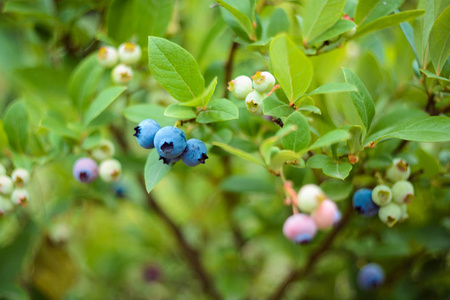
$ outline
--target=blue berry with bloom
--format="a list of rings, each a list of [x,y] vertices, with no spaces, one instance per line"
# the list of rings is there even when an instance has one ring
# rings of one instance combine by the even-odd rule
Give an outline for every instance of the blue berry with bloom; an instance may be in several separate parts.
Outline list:
[[[381,266],[375,263],[371,263],[366,265],[359,271],[358,278],[358,285],[364,290],[371,290],[375,289],[381,285],[383,284],[385,276],[384,272]]]
[[[354,193],[352,201],[353,205],[353,207],[356,211],[359,214],[368,217],[374,216],[378,213],[379,207],[379,206],[374,203],[372,199],[372,190],[368,189],[360,189]]]
[[[208,158],[206,145],[200,140],[196,139],[189,139],[186,144],[186,148],[181,156],[182,162],[188,166],[196,166],[200,164],[204,164],[206,159]]]
[[[147,119],[142,121],[139,125],[134,128],[135,131],[134,136],[136,137],[137,141],[142,148],[149,149],[154,148],[154,139],[156,134],[161,128],[159,124],[155,121],[151,119]]]
[[[98,166],[96,162],[90,158],[86,157],[85,157],[78,159],[75,163],[73,169],[73,175],[77,181],[84,183],[89,183],[95,180],[98,176]]]
[[[154,144],[157,151],[160,156],[164,158],[170,159],[175,158],[179,156],[183,153],[186,148],[186,139],[185,135],[182,130],[172,126],[167,126],[160,129],[156,134],[154,140]]]

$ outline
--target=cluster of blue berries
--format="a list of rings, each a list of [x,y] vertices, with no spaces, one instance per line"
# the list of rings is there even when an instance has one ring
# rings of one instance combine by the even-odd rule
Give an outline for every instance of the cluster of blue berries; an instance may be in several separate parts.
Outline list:
[[[289,217],[285,222],[283,228],[284,235],[290,240],[298,244],[307,244],[313,239],[316,234],[318,229],[325,230],[331,227],[339,222],[341,218],[341,214],[336,204],[326,196],[322,190],[317,185],[311,184],[307,184],[300,189],[296,198],[294,201],[302,213],[297,213]]]
[[[97,56],[98,61],[103,67],[110,68],[115,66],[112,71],[111,74],[112,81],[117,84],[127,84],[133,77],[133,71],[131,65],[136,64],[141,59],[142,53],[140,46],[134,43],[130,42],[125,42],[116,49],[110,46],[104,46],[99,49]]]
[[[114,155],[115,149],[113,143],[108,140],[102,140],[99,145],[92,150],[90,154],[94,158],[88,157],[83,157],[78,159],[73,166],[73,176],[79,182],[87,184],[93,182],[99,176],[103,181],[108,183],[117,181],[122,173],[121,162],[111,157]],[[100,165],[99,166],[95,160],[100,161]]]
[[[208,158],[206,145],[201,140],[193,139],[186,140],[184,132],[178,128],[171,126],[161,127],[157,122],[151,119],[142,120],[139,125],[134,128],[135,132],[134,135],[140,146],[146,149],[150,149],[155,148],[164,164],[173,164],[181,159],[186,166],[196,166],[200,164],[204,164],[206,159]]]
[[[361,189],[355,192],[353,196],[353,207],[358,213],[364,216],[370,217],[378,214],[381,221],[391,227],[399,221],[402,221],[408,218],[407,209],[407,204],[410,204],[414,197],[414,186],[407,180],[410,175],[410,168],[407,162],[398,158],[393,160],[393,164],[387,169],[386,177],[392,184],[391,186],[384,184],[377,185],[373,190],[369,189]]]
[[[369,263],[362,267],[359,271],[357,281],[360,288],[364,290],[371,290],[375,289],[380,286],[384,283],[385,275],[383,268],[379,264],[373,263]]]
[[[249,112],[256,115],[263,115],[263,101],[273,89],[275,84],[275,80],[274,76],[270,73],[266,71],[262,72],[258,72],[250,78],[244,75],[239,76],[229,82],[228,90],[232,92],[235,98],[239,100],[245,100],[246,105]]]
[[[14,209],[14,205],[19,206],[27,206],[30,197],[26,187],[30,179],[30,173],[25,169],[21,168],[17,168],[11,172],[11,176],[8,176],[6,169],[4,165],[0,164],[0,217],[8,213]]]

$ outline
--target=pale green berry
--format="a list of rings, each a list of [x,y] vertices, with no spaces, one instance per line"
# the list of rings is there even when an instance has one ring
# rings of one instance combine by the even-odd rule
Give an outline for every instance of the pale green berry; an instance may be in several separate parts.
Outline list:
[[[263,115],[263,101],[265,97],[265,95],[260,93],[256,91],[251,91],[247,96],[245,100],[247,107],[248,111],[253,114],[256,115]]]
[[[111,141],[107,140],[102,140],[97,147],[95,147],[92,151],[92,157],[97,160],[100,161],[110,158],[114,155],[115,151],[115,149],[114,145]]]
[[[8,198],[0,196],[0,217],[8,213],[9,212],[13,209],[13,206],[11,202]]]
[[[117,64],[119,59],[118,51],[114,48],[109,46],[104,46],[99,49],[97,57],[99,62],[103,67],[110,68]]]
[[[395,202],[400,204],[409,203],[414,199],[414,188],[412,184],[408,181],[398,181],[392,186],[393,199]]]
[[[390,227],[391,227],[400,220],[403,214],[402,211],[401,207],[395,203],[392,202],[380,208],[378,212],[378,215],[381,221],[388,225]]]
[[[271,73],[267,72],[256,72],[256,74],[252,76],[253,82],[253,87],[257,92],[262,93],[267,93],[271,91],[275,84],[275,79],[273,75]]]
[[[20,168],[16,168],[12,173],[11,177],[13,181],[17,187],[22,187],[28,184],[30,177],[29,173],[26,169]]]
[[[142,55],[142,52],[140,46],[134,43],[128,42],[121,44],[118,49],[118,51],[119,57],[121,62],[125,64],[133,64],[137,63],[140,59]]]
[[[6,175],[6,170],[4,166],[2,166],[4,165],[0,163],[0,177],[2,175]]]
[[[29,194],[27,190],[22,188],[17,188],[19,189],[14,189],[14,190],[11,195],[11,200],[14,204],[22,206],[27,206],[28,204],[29,198]]]
[[[112,81],[117,84],[125,84],[129,82],[133,77],[133,73],[132,68],[124,64],[119,64],[112,70],[111,75]]]
[[[8,195],[12,192],[13,188],[13,182],[11,178],[5,175],[0,175],[0,195]]]
[[[247,96],[253,90],[252,85],[252,81],[249,77],[245,76],[238,76],[238,77],[229,82],[228,90],[232,92],[234,97],[239,100],[244,100]]]
[[[392,192],[390,188],[388,186],[384,185],[378,185],[373,189],[372,194],[372,201],[376,204],[380,206],[382,206],[386,205],[391,202],[392,198]]]
[[[302,212],[309,213],[313,212],[318,206],[321,201],[326,199],[326,196],[321,189],[317,185],[311,184],[306,184],[300,188],[297,198],[297,204],[299,208]]]
[[[99,175],[102,180],[106,182],[110,182],[117,181],[120,175],[121,175],[122,169],[120,162],[115,159],[108,159],[101,162],[101,163],[99,167]]]
[[[392,181],[394,182],[398,181],[407,180],[410,175],[410,168],[408,163],[402,159],[398,158],[397,158],[393,160],[393,165],[389,167],[386,173],[386,177]]]

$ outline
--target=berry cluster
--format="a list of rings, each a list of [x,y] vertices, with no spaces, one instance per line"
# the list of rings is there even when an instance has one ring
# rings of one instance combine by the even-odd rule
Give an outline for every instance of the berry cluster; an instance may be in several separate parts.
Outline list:
[[[381,285],[382,285],[384,281],[385,275],[383,268],[379,265],[375,263],[369,263],[361,268],[358,274],[357,282],[361,289],[366,290],[371,290],[375,289]]]
[[[393,183],[391,187],[385,184],[377,185],[373,190],[367,189],[361,189],[355,192],[353,196],[353,207],[358,213],[364,216],[370,217],[378,214],[379,218],[390,227],[394,225],[399,221],[403,221],[408,217],[406,205],[411,203],[414,198],[414,186],[407,180],[410,174],[410,168],[407,162],[398,158],[393,160],[393,164],[388,169],[385,176]]]
[[[315,235],[318,229],[324,230],[329,228],[338,223],[341,218],[341,214],[336,204],[326,196],[322,190],[317,186],[313,184],[307,184],[300,189],[296,198],[296,204],[302,213],[298,213],[291,216],[285,221],[283,228],[283,232],[286,237],[298,244],[305,244],[311,241]]]
[[[6,214],[13,209],[13,204],[20,206],[27,206],[29,199],[29,194],[25,187],[28,183],[30,179],[30,175],[28,171],[22,168],[18,168],[12,171],[11,176],[7,176],[6,168],[0,163],[0,217]]]
[[[204,164],[206,159],[208,158],[206,145],[201,141],[197,139],[190,139],[186,141],[186,138],[184,132],[178,128],[171,126],[166,126],[162,128],[157,122],[151,119],[146,119],[139,123],[139,125],[134,128],[135,132],[134,135],[140,146],[146,149],[156,148],[156,150],[160,156],[160,160],[163,160],[164,164],[173,164],[181,159],[186,166],[196,166],[200,164]]]
[[[77,181],[84,183],[91,183],[99,176],[105,182],[110,183],[118,180],[122,172],[122,168],[120,162],[112,157],[115,151],[113,143],[107,140],[103,140],[97,147],[92,150],[91,155],[94,159],[87,157],[78,158],[73,167],[73,175]],[[100,161],[100,165],[98,166],[97,162],[93,159]]]
[[[263,101],[273,89],[275,84],[275,78],[271,73],[267,72],[261,72],[257,71],[255,75],[250,78],[244,75],[238,77],[229,82],[228,90],[232,92],[235,98],[239,100],[245,100],[246,105],[249,112],[256,115],[263,115]]]
[[[110,68],[115,66],[111,73],[111,77],[114,83],[119,84],[125,84],[129,82],[133,77],[133,71],[130,65],[134,65],[140,60],[142,53],[140,46],[134,43],[130,42],[126,42],[121,44],[117,50],[113,47],[109,46],[104,46],[99,49],[97,58],[99,62],[103,67]],[[117,63],[120,61],[120,64]]]

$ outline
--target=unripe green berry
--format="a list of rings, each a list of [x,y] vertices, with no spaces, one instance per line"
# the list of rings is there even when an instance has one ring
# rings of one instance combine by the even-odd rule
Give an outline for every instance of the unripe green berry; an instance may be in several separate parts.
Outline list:
[[[114,155],[115,151],[115,149],[114,145],[111,141],[107,140],[102,140],[97,147],[95,147],[92,151],[92,157],[97,160],[100,161],[110,158]]]
[[[321,189],[317,185],[311,184],[307,184],[302,186],[298,193],[297,200],[297,204],[299,208],[302,212],[309,213],[313,212],[317,208],[319,204],[322,200],[326,199],[326,196]]]
[[[398,181],[407,180],[410,175],[410,169],[409,164],[405,161],[399,158],[397,158],[393,160],[393,165],[387,170],[386,175],[387,178],[394,182]]]
[[[133,77],[133,73],[132,68],[124,64],[119,64],[112,70],[111,75],[112,81],[117,84],[125,84],[129,82]]]
[[[121,165],[120,162],[115,159],[108,159],[100,163],[99,170],[99,175],[102,180],[106,182],[110,182],[117,181],[122,171]]]
[[[99,64],[103,66],[104,67],[108,68],[112,67],[118,63],[119,57],[117,50],[115,48],[108,46],[104,46],[99,49],[97,57]]]
[[[378,212],[378,215],[381,221],[388,225],[390,227],[391,227],[400,220],[403,214],[402,211],[401,207],[395,203],[392,202],[380,208]]]
[[[27,206],[28,204],[29,198],[29,194],[27,190],[22,188],[17,188],[19,189],[14,189],[14,190],[11,195],[11,200],[14,204],[22,206]]]
[[[263,115],[263,101],[265,97],[265,95],[260,93],[256,91],[252,91],[252,92],[248,94],[245,100],[247,107],[248,111],[253,114],[256,115]]]
[[[13,206],[11,202],[8,198],[1,196],[0,197],[0,217],[3,216],[9,212],[13,209]]]
[[[136,63],[140,60],[142,53],[140,46],[134,43],[128,42],[121,44],[118,49],[119,58],[122,63],[131,65]]]
[[[0,195],[8,195],[12,192],[13,188],[13,182],[11,178],[5,175],[0,175]]]
[[[378,185],[373,189],[372,194],[372,201],[376,204],[380,206],[382,206],[386,205],[391,202],[392,198],[392,192],[390,188],[388,186],[384,185]]]
[[[28,184],[30,176],[28,171],[26,169],[18,168],[13,171],[11,177],[13,181],[17,187],[22,187]]]
[[[398,181],[393,185],[392,189],[393,197],[394,202],[401,204],[410,203],[414,198],[414,188],[412,184],[408,181]]]
[[[238,77],[229,82],[228,90],[232,92],[234,97],[239,100],[245,100],[245,99],[250,92],[252,92],[252,81],[249,77],[245,76],[238,76]]]
[[[253,87],[257,92],[262,93],[267,93],[271,91],[275,84],[275,79],[273,75],[271,73],[267,72],[256,72],[256,74],[252,76],[253,82]]]

